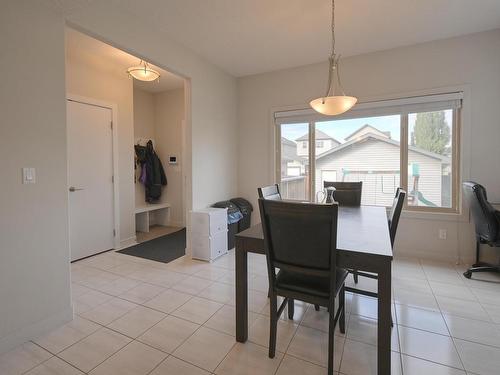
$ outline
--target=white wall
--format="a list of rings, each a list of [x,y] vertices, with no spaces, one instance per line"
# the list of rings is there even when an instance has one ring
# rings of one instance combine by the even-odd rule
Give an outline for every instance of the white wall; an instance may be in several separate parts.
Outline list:
[[[42,7],[38,2],[26,1],[3,1],[0,16],[0,43],[2,50],[0,57],[0,70],[9,73],[4,75],[0,84],[0,156],[1,160],[0,233],[0,353],[22,342],[47,331],[72,318],[70,290],[67,189],[65,92],[64,77],[64,24],[62,18],[49,9]],[[21,167],[36,167],[36,185],[21,185]]]
[[[133,81],[125,74],[119,74],[111,69],[107,69],[106,62],[102,61],[102,65],[91,64],[76,56],[67,55],[66,64],[66,83],[67,93],[116,104],[118,115],[118,171],[120,216],[119,220],[120,228],[120,242],[124,245],[135,241],[135,193],[133,175],[134,152],[133,148],[134,140]]]
[[[486,186],[491,200],[500,202],[500,172],[498,168],[500,131],[498,107],[500,100],[500,29],[456,38],[346,58],[342,66],[343,81],[347,93],[358,96],[361,101],[418,92],[422,93],[435,88],[467,85],[470,89],[465,103],[462,134],[462,178],[471,178]],[[238,182],[240,194],[256,204],[256,187],[273,182],[272,125],[271,116],[274,108],[291,107],[306,107],[309,100],[322,94],[326,83],[327,64],[323,63],[242,78],[238,80],[239,154],[239,169]],[[470,261],[474,253],[471,237],[471,227],[464,218],[447,215],[413,215],[405,214],[402,220],[396,244],[396,253],[456,260],[459,251],[465,261]],[[438,228],[448,229],[448,240],[438,240]]]
[[[149,93],[134,87],[134,124],[135,140],[142,139],[142,144],[152,138],[157,153],[161,160],[169,183],[163,189],[160,203],[167,202],[171,204],[170,211],[171,226],[185,226],[185,220],[183,185],[183,157],[182,153],[183,135],[183,123],[185,115],[184,99],[185,101],[184,89],[169,90],[161,93]],[[141,206],[145,205],[144,186],[140,183],[135,183],[135,206]],[[178,163],[174,165],[168,164],[169,156],[177,156]],[[136,171],[138,176],[141,171]]]

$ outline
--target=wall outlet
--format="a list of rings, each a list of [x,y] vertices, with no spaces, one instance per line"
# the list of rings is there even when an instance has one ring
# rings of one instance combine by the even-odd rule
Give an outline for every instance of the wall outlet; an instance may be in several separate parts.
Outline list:
[[[447,230],[445,229],[439,229],[439,239],[444,240],[448,239],[447,238]]]

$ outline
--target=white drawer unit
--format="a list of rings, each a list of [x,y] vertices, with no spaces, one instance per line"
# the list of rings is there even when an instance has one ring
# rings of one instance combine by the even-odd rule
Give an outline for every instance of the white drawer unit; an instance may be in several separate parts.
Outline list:
[[[211,261],[228,252],[227,233],[228,228],[227,223],[227,209],[223,208],[207,208],[191,212],[191,235],[192,257],[196,259]]]

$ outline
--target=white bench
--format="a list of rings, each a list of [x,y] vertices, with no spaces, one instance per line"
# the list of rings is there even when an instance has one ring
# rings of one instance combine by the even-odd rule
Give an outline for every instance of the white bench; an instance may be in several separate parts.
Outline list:
[[[171,205],[168,203],[160,203],[158,204],[149,204],[142,206],[136,207],[135,211],[136,231],[145,232],[149,232],[151,225],[159,225],[166,226],[170,224],[170,209]]]

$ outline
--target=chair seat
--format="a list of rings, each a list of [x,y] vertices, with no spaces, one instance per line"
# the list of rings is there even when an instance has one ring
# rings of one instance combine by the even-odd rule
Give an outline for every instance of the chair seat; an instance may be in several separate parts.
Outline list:
[[[276,288],[316,296],[322,298],[329,298],[330,294],[330,279],[326,277],[310,275],[306,275],[288,271],[280,270],[276,277]],[[337,268],[336,275],[336,282],[335,295],[337,295],[345,280],[348,274],[346,270],[341,268]]]

